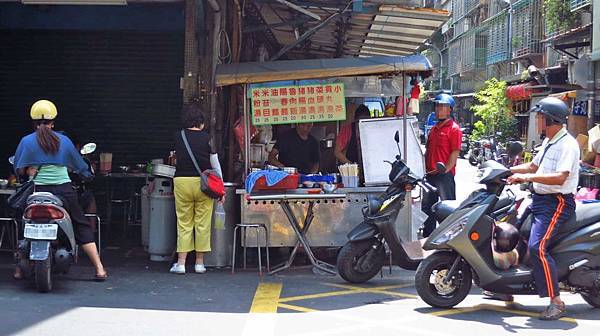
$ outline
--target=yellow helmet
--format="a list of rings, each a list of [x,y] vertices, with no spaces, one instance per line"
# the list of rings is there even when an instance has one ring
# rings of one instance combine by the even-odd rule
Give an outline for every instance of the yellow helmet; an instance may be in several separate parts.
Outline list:
[[[52,120],[56,118],[58,113],[55,105],[51,101],[45,100],[39,100],[33,104],[30,111],[30,115],[32,120]]]

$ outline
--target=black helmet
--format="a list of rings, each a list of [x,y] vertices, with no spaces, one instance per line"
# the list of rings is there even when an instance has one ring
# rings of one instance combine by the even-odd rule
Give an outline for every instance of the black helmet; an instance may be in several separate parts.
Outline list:
[[[529,112],[534,113],[541,113],[558,123],[563,124],[567,122],[567,118],[569,111],[567,105],[561,100],[557,98],[553,97],[548,97],[539,101],[535,106],[531,108]]]
[[[494,231],[494,238],[493,243],[495,251],[501,253],[506,253],[512,251],[516,246],[519,240],[519,232],[516,227],[508,223],[504,222],[500,222],[496,224]]]

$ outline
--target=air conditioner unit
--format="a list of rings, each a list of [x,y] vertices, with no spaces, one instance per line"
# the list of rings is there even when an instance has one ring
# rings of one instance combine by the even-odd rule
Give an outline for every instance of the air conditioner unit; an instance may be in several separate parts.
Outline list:
[[[127,0],[21,0],[22,4],[27,5],[127,5]]]

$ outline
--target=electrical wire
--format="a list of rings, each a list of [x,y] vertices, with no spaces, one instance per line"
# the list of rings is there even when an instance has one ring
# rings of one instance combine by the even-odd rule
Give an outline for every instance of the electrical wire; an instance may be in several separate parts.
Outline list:
[[[228,33],[223,28],[219,33],[219,38],[218,59],[220,64],[227,64],[231,63],[232,57],[231,46]],[[226,55],[222,55],[223,47],[223,39],[225,43],[225,45]]]

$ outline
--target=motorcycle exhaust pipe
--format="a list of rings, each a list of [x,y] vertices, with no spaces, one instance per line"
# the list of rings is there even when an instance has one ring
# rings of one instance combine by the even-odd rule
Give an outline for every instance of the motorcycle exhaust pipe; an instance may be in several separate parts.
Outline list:
[[[64,248],[59,248],[55,253],[54,257],[55,269],[57,273],[66,273],[70,267],[72,263],[73,259],[73,257],[72,253],[68,251]]]

